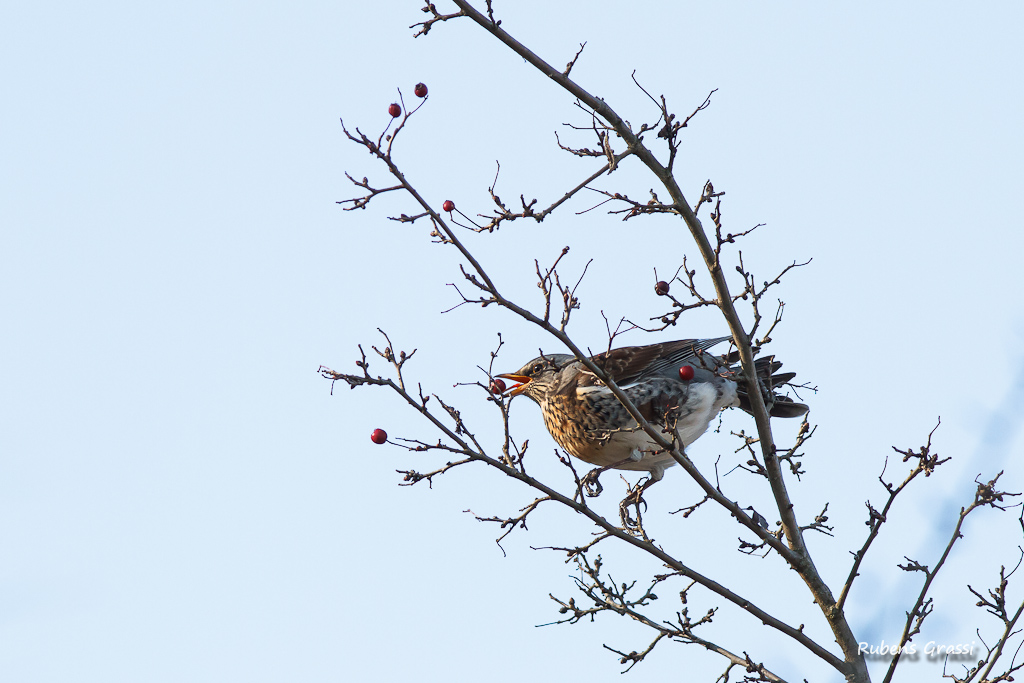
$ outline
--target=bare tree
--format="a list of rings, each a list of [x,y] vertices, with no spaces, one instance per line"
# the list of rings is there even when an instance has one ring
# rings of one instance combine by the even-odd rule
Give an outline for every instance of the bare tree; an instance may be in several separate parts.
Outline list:
[[[578,146],[557,142],[562,151],[594,161],[590,173],[569,183],[545,206],[522,195],[513,207],[496,195],[497,177],[487,190],[494,209],[487,215],[467,216],[452,204],[433,206],[398,166],[391,152],[427,98],[410,110],[405,101],[393,111],[393,125],[376,138],[341,123],[346,137],[369,152],[394,180],[384,184],[348,175],[358,195],[340,202],[346,210],[364,209],[381,195],[398,196],[414,210],[390,217],[400,223],[428,225],[430,240],[458,252],[462,262],[457,305],[497,306],[541,329],[565,347],[618,400],[641,431],[700,487],[703,498],[677,511],[686,519],[704,504],[718,506],[736,520],[742,534],[737,551],[783,563],[799,581],[783,589],[796,595],[806,590],[832,634],[834,644],[812,636],[810,630],[760,606],[763,586],[731,586],[695,570],[680,551],[653,541],[645,527],[642,485],[629,490],[619,521],[601,516],[587,500],[601,492],[596,480],[603,468],[581,475],[569,454],[558,455],[573,484],[567,487],[538,479],[527,471],[527,442],[515,439],[509,425],[509,398],[495,376],[505,368],[496,364],[503,345],[500,338],[478,384],[496,409],[496,423],[479,427],[466,423],[459,408],[409,380],[407,366],[416,353],[403,351],[382,330],[383,348],[370,347],[389,366],[386,374],[371,373],[371,359],[361,346],[355,375],[320,367],[324,377],[356,387],[385,386],[430,423],[433,435],[389,442],[430,459],[427,468],[402,470],[403,485],[427,484],[454,468],[478,462],[493,472],[520,481],[535,497],[507,516],[478,515],[476,519],[500,525],[499,543],[548,505],[561,505],[585,517],[596,528],[593,537],[555,548],[577,566],[579,597],[556,597],[560,623],[576,623],[604,612],[626,616],[650,629],[651,638],[642,650],[613,650],[629,671],[660,643],[670,641],[696,645],[723,656],[726,666],[719,680],[782,681],[770,662],[749,643],[714,641],[704,635],[719,608],[698,615],[689,613],[690,595],[703,589],[731,608],[729,619],[752,618],[778,632],[851,681],[870,681],[864,646],[845,610],[871,546],[892,514],[899,494],[949,460],[933,452],[932,433],[919,449],[896,450],[903,473],[879,475],[883,504],[867,502],[867,537],[854,552],[845,582],[832,588],[823,579],[804,538],[808,531],[831,535],[827,510],[798,511],[787,488],[804,473],[802,457],[816,429],[805,418],[792,443],[778,445],[772,431],[772,403],[780,399],[758,374],[754,359],[770,344],[783,319],[784,304],[768,295],[787,273],[807,263],[794,261],[768,280],[757,277],[737,246],[760,225],[732,232],[723,224],[723,193],[707,180],[696,202],[687,200],[675,174],[681,138],[690,121],[710,105],[712,93],[684,117],[670,110],[666,96],[653,96],[637,82],[650,101],[650,120],[635,128],[603,100],[569,78],[585,47],[581,45],[562,70],[555,68],[503,30],[490,1],[482,12],[464,0],[453,0],[454,10],[444,14],[432,2],[424,5],[425,20],[413,26],[416,36],[426,36],[450,20],[472,21],[570,95],[587,121],[574,130],[591,141]],[[710,308],[719,310],[730,333],[738,381],[749,400],[754,430],[735,432],[742,468],[771,493],[777,524],[773,527],[761,512],[726,495],[716,473],[690,459],[681,443],[636,406],[602,363],[566,332],[579,303],[577,289],[582,273],[568,278],[559,270],[568,246],[548,265],[536,260],[533,275],[544,299],[540,311],[506,297],[462,238],[466,231],[489,234],[517,220],[544,221],[598,179],[626,166],[652,174],[659,188],[643,200],[601,189],[601,204],[626,221],[662,213],[681,220],[699,252],[711,289],[706,292],[685,257],[673,277],[657,283],[657,293],[665,297],[667,310],[648,321],[608,323],[607,352],[624,329],[659,332],[671,329],[688,310]],[[1006,510],[1018,494],[998,490],[1001,473],[977,479],[974,498],[962,509],[943,554],[928,564],[907,558],[901,570],[922,574],[921,590],[909,606],[900,639],[883,680],[890,681],[935,606],[929,591],[961,536],[965,518],[983,508]],[[1022,666],[1012,645],[1024,604],[1007,600],[1010,572],[1001,567],[997,586],[983,591],[970,588],[980,606],[1000,622],[977,663],[960,676],[944,674],[957,681],[1009,681]],[[643,580],[613,581],[596,552],[607,543],[618,543],[657,560],[666,569]],[[668,585],[677,587],[680,603],[671,619],[656,615],[653,604]]]

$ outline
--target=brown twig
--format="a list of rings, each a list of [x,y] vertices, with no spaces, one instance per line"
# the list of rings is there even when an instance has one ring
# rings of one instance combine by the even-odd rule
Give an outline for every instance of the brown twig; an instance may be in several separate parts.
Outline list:
[[[898,495],[919,475],[923,473],[927,478],[936,467],[949,460],[949,458],[939,459],[937,454],[932,453],[932,436],[941,424],[941,417],[928,435],[926,444],[916,453],[911,449],[901,451],[893,447],[897,452],[904,456],[903,462],[916,458],[917,464],[908,474],[901,484],[894,486],[883,479],[888,460],[878,478],[887,491],[889,496],[881,512],[877,511],[868,500],[865,504],[870,515],[865,523],[870,529],[867,539],[858,551],[851,553],[854,557],[854,561],[840,594],[837,607],[842,609],[850,593],[854,581],[859,574],[859,569],[869,548],[878,534],[883,523],[887,521],[889,512]]]
[[[1022,494],[999,491],[994,487],[1003,473],[1002,471],[988,482],[982,482],[975,479],[977,486],[974,499],[970,505],[961,509],[957,522],[946,547],[933,569],[908,558],[908,565],[897,565],[905,571],[918,571],[924,573],[926,578],[918,597],[911,609],[907,614],[907,619],[897,649],[884,678],[882,683],[890,683],[901,658],[902,649],[919,631],[924,620],[933,610],[933,600],[927,596],[934,579],[940,571],[957,541],[963,537],[961,531],[965,520],[974,510],[984,507],[990,507],[1004,511],[1010,506],[1006,499]],[[912,453],[910,457],[921,457]]]

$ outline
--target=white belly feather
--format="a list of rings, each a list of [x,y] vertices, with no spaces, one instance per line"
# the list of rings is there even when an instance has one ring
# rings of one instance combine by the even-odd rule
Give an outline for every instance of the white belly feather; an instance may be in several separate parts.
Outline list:
[[[654,480],[660,480],[666,468],[676,464],[675,460],[652,441],[633,421],[631,427],[613,434],[598,452],[590,452],[583,459],[601,466],[614,466],[618,469],[644,471],[649,471]],[[718,386],[709,382],[695,382],[690,384],[685,404],[680,407],[680,416],[676,425],[677,437],[684,450],[705,432],[716,415],[724,408],[739,405],[737,397],[737,386],[734,382],[725,380]],[[612,393],[606,386],[591,386],[577,389],[577,395],[580,399],[587,395]]]

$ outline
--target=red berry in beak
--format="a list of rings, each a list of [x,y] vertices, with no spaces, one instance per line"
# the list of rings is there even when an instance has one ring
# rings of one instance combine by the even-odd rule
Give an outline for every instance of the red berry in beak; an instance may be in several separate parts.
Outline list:
[[[450,200],[445,200],[442,207],[445,212],[451,212],[455,210],[454,202]]]
[[[428,91],[427,86],[421,82],[415,86],[414,92],[417,97],[422,98],[426,96]]]
[[[504,381],[500,379],[494,379],[490,384],[489,389],[492,394],[499,395],[503,393],[506,389],[506,385]]]
[[[371,437],[372,442],[379,445],[385,443],[387,440],[387,433],[382,429],[377,428],[372,432]]]
[[[400,116],[402,112],[401,106],[396,103],[392,103],[388,109],[389,114],[394,118]]]
[[[668,294],[670,288],[669,283],[663,281],[659,281],[656,283],[655,290],[656,294],[660,296],[664,296]]]
[[[679,370],[679,376],[681,380],[687,382],[691,381],[694,377],[695,373],[693,367],[689,365],[683,365]]]

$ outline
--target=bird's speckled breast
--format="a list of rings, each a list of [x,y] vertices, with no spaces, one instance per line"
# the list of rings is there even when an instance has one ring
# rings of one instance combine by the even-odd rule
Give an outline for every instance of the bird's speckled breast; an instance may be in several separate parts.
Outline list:
[[[591,464],[606,466],[616,464],[625,469],[647,470],[650,466],[648,462],[624,465],[619,464],[634,450],[650,451],[653,456],[658,448],[638,426],[623,406],[605,386],[581,388],[576,391],[550,395],[544,403],[543,417],[549,431],[562,448],[572,455]],[[687,413],[689,387],[685,383],[664,379],[655,379],[628,388],[624,391],[635,404],[642,407],[642,413],[653,424],[661,426],[674,425]]]

